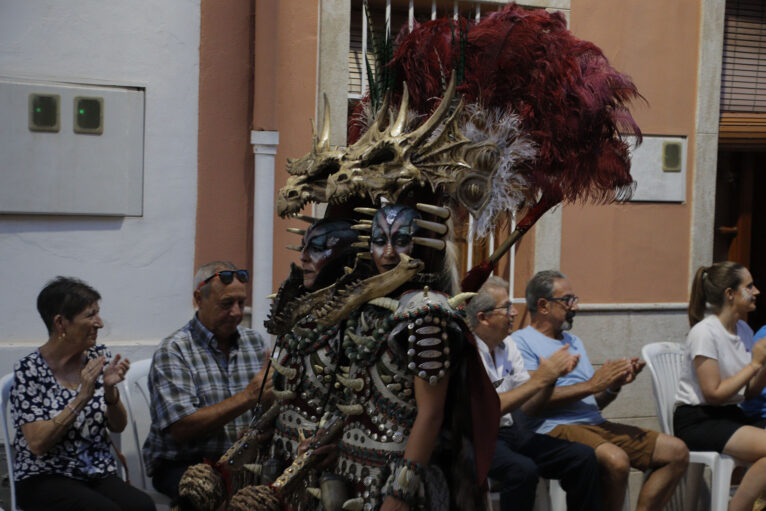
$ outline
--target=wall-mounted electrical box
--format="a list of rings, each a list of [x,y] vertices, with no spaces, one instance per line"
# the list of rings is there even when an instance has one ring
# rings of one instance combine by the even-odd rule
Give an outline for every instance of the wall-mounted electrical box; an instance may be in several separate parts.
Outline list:
[[[144,124],[144,90],[135,87],[92,85],[22,80],[0,78],[0,209],[0,214],[44,214],[134,216],[142,216],[143,196]]]

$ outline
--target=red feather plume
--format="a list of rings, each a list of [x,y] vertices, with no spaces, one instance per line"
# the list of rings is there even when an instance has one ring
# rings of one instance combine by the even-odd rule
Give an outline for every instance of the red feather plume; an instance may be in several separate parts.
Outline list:
[[[522,129],[531,135],[538,148],[539,155],[531,174],[531,193],[541,192],[552,201],[605,201],[628,198],[633,185],[627,144],[619,137],[620,133],[635,134],[640,142],[640,131],[625,104],[640,96],[631,79],[612,68],[601,50],[592,43],[578,39],[569,32],[563,14],[539,9],[529,10],[510,4],[475,24],[463,18],[434,20],[416,25],[412,32],[402,38],[391,62],[399,79],[407,82],[411,108],[422,114],[429,114],[436,106],[443,91],[444,81],[460,57],[459,33],[461,29],[468,32],[465,53],[465,82],[458,88],[468,102],[478,102],[485,108],[510,108],[520,116]],[[401,93],[401,85],[395,88],[393,102]]]
[[[530,187],[526,194],[539,199],[517,226],[516,240],[546,211],[562,201],[586,201],[605,202],[628,199],[635,184],[630,174],[629,146],[619,135],[632,134],[641,143],[641,132],[626,106],[631,101],[641,97],[631,79],[610,66],[602,51],[594,44],[577,38],[569,32],[563,14],[539,9],[529,10],[510,4],[475,23],[464,19],[441,19],[417,24],[410,33],[400,32],[398,47],[391,62],[398,81],[393,90],[391,104],[397,104],[402,92],[401,82],[407,82],[410,108],[420,114],[429,115],[437,106],[451,72],[463,58],[465,78],[458,88],[467,103],[479,103],[485,110],[500,109],[512,111],[519,116],[522,130],[534,141],[538,154],[526,176]],[[466,278],[473,284],[463,286],[464,290],[477,289],[490,273],[496,258],[476,267]],[[348,140],[352,143],[363,133],[364,127],[351,121]],[[461,30],[465,37],[465,46],[460,43]]]

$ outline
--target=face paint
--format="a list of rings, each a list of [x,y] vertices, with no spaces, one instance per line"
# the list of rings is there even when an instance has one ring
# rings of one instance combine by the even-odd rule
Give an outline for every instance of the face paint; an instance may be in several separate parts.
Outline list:
[[[390,205],[383,208],[374,216],[372,227],[370,249],[373,260],[379,273],[388,271],[395,267],[400,261],[399,254],[411,255],[414,247],[413,237],[418,229],[413,220],[420,217],[419,213],[415,210],[406,206],[398,205]]]
[[[302,244],[300,260],[303,272],[303,286],[308,289],[313,289],[320,271],[340,253],[346,247],[356,240],[357,236],[355,232],[350,229],[351,222],[333,221],[320,221],[309,228],[304,236]]]

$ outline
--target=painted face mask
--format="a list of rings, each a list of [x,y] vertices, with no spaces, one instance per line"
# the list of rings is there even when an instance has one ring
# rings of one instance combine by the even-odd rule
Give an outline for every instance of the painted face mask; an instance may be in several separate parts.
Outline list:
[[[373,218],[370,243],[370,250],[375,266],[379,273],[389,271],[399,263],[399,254],[412,255],[414,247],[414,238],[418,229],[413,220],[420,218],[420,214],[415,210],[406,206],[396,204],[383,207]]]
[[[326,273],[322,270],[329,269],[328,264],[347,252],[353,242],[357,240],[357,233],[350,229],[352,222],[344,220],[328,219],[323,219],[311,225],[306,233],[302,242],[300,259],[303,272],[303,286],[308,289],[316,289],[320,273]],[[338,268],[339,272],[343,268]]]

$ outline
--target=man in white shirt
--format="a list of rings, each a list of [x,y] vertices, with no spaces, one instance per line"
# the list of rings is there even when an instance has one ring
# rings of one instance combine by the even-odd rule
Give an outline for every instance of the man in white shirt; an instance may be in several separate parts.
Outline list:
[[[542,408],[553,390],[556,380],[571,371],[578,362],[578,357],[570,355],[564,348],[543,361],[532,379],[524,368],[522,356],[509,336],[516,311],[509,298],[507,281],[492,276],[465,308],[489,377],[495,383],[501,405],[500,429],[489,474],[492,479],[500,482],[502,511],[516,510],[529,511],[533,508],[538,478],[560,479],[567,496],[567,509],[587,511],[601,510],[601,503],[597,462],[593,449],[581,444],[557,439],[529,431],[512,417],[511,412],[520,409],[532,415]]]

